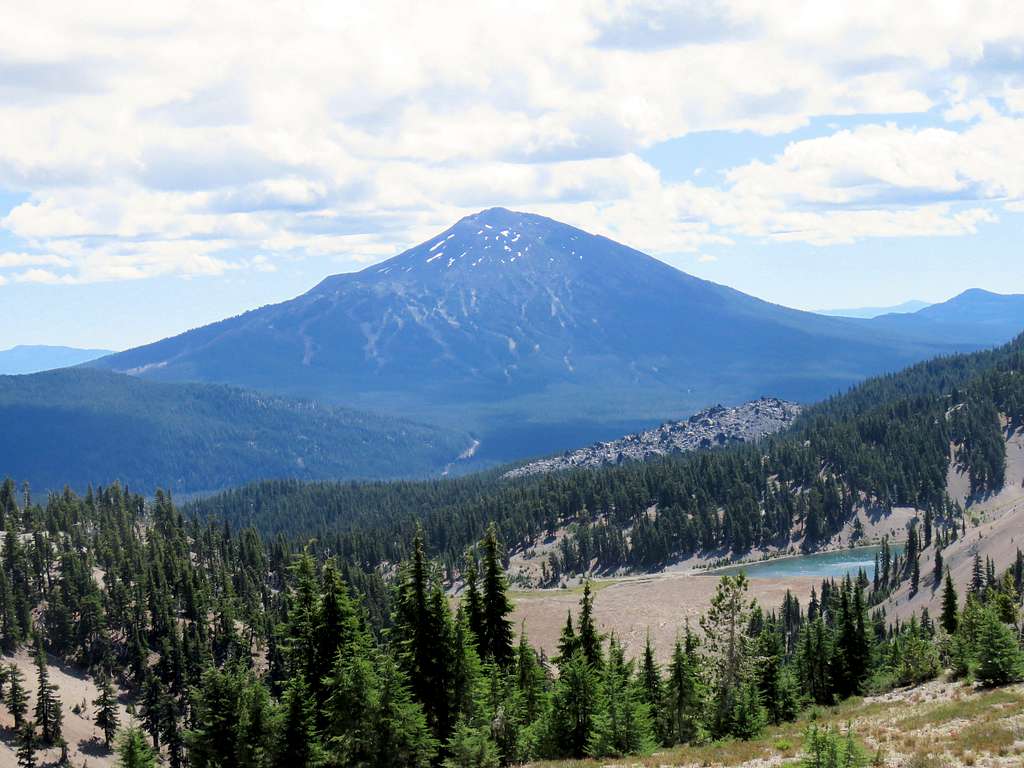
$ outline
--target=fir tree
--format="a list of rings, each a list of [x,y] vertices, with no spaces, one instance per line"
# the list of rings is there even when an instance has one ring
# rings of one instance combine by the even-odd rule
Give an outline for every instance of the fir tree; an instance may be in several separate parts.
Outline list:
[[[117,751],[120,768],[156,768],[156,758],[154,753],[150,748],[141,729],[133,727],[129,727],[121,732],[117,744]]]
[[[1000,620],[997,610],[993,607],[986,607],[982,614],[978,643],[978,659],[977,678],[985,685],[1002,685],[1021,680],[1024,676],[1024,656],[1014,631]]]
[[[274,762],[275,768],[288,768],[292,766],[301,766],[305,768],[316,768],[324,763],[325,757],[315,728],[315,704],[303,679],[297,675],[291,679],[285,693],[283,707],[281,732],[278,742],[278,753]]]
[[[43,743],[49,745],[60,742],[63,719],[62,709],[57,686],[50,683],[46,658],[40,638],[35,660],[37,669],[37,688],[36,703],[34,712],[35,720],[41,728],[41,736]]]
[[[948,568],[946,572],[942,601],[941,625],[948,635],[952,636],[956,633],[958,626],[958,596]]]
[[[561,666],[563,662],[568,662],[579,648],[579,641],[573,626],[571,611],[567,611],[566,622],[561,632],[558,642],[558,652],[555,658],[555,662]]]
[[[478,583],[478,569],[475,557],[467,556],[465,590],[464,603],[470,628],[476,638],[479,652],[484,655],[485,634],[484,629],[484,609]]]
[[[507,668],[513,658],[513,638],[511,621],[507,618],[512,609],[512,605],[507,595],[507,585],[499,551],[496,529],[493,522],[488,528],[483,544],[483,568],[482,620],[483,632],[481,643],[483,647],[482,658],[492,658],[501,668]]]
[[[671,728],[672,741],[676,743],[690,743],[698,740],[702,732],[702,723],[704,712],[703,688],[700,673],[700,661],[697,654],[697,639],[687,624],[683,639],[677,638],[669,668],[667,686],[666,707]]]
[[[595,720],[599,715],[602,706],[598,673],[594,666],[587,659],[581,650],[577,650],[570,659],[563,661],[560,674],[553,693],[546,739],[546,752],[552,756],[571,757],[581,757],[585,755]]]
[[[28,706],[28,694],[24,686],[24,678],[21,671],[12,663],[8,668],[7,675],[8,688],[6,698],[6,706],[14,721],[15,729],[21,729]]]
[[[593,596],[591,584],[588,579],[584,585],[584,589],[580,604],[580,612],[578,624],[577,639],[578,646],[587,661],[596,667],[600,666],[602,662],[602,652],[601,648],[602,638],[597,629],[593,613]]]
[[[602,706],[595,716],[587,743],[587,752],[595,757],[646,754],[652,751],[655,744],[654,732],[650,717],[650,711],[633,676],[632,662],[627,662],[621,645],[613,635],[610,641],[607,659],[601,670],[601,695]]]
[[[712,669],[712,693],[714,704],[713,728],[717,735],[724,735],[730,732],[737,692],[740,684],[745,682],[751,672],[749,653],[750,639],[746,633],[753,605],[746,595],[748,583],[745,573],[741,572],[735,576],[722,576],[708,610],[701,618],[701,624]]]
[[[109,678],[104,676],[98,681],[99,695],[93,702],[96,709],[93,723],[102,730],[105,748],[110,749],[119,723],[117,701]]]
[[[655,658],[649,631],[646,636],[640,672],[640,687],[642,701],[648,708],[653,720],[654,733],[659,743],[668,744],[671,736],[669,723],[666,717],[667,711],[665,707],[665,692],[660,668]]]
[[[18,768],[36,768],[37,764],[36,755],[36,742],[35,725],[30,721],[25,721],[24,724],[17,728],[17,752],[16,752]]]

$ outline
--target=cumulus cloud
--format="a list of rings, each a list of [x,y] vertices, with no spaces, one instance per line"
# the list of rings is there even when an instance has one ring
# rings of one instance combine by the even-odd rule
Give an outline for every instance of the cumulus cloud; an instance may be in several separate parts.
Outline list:
[[[1019,80],[1024,18],[1003,0],[888,9],[807,2],[755,3],[744,0],[684,4],[647,0],[527,1],[508,14],[507,4],[309,3],[301,13],[282,13],[279,6],[230,0],[157,6],[109,1],[71,7],[13,7],[0,30],[0,188],[27,197],[0,219],[0,228],[19,245],[0,260],[9,280],[121,280],[175,274],[187,277],[273,269],[291,259],[326,255],[349,269],[387,257],[475,209],[498,204],[538,210],[658,253],[699,252],[708,245],[728,247],[738,235],[827,244],[871,237],[951,235],[973,232],[1024,197],[1021,166],[1006,150],[1021,145],[1024,83]],[[703,130],[786,134],[818,116],[902,115],[927,111],[945,115],[945,127],[916,130],[888,121],[792,143],[777,157],[737,165],[711,185],[705,172],[701,186],[667,182],[642,153],[654,144]]]

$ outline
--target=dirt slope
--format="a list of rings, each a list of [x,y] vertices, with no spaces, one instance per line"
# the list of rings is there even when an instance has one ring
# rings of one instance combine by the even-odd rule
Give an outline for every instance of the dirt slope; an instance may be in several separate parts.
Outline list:
[[[1009,437],[1006,446],[1006,480],[1002,491],[989,497],[970,501],[966,494],[968,486],[961,472],[950,469],[950,492],[953,497],[968,502],[967,513],[978,525],[967,524],[967,534],[943,550],[943,564],[948,567],[962,598],[966,587],[971,579],[974,556],[978,552],[982,559],[993,558],[998,574],[1012,565],[1018,548],[1024,549],[1024,432],[1018,431]],[[910,583],[904,584],[886,604],[888,616],[904,619],[926,607],[934,618],[938,616],[941,609],[942,584],[933,582],[934,545],[922,551],[920,562],[921,577],[918,594],[910,595]]]
[[[98,696],[98,690],[92,678],[73,668],[58,666],[58,660],[50,656],[49,661],[50,682],[58,687],[58,695],[62,702],[64,718],[63,733],[68,746],[70,764],[76,768],[87,765],[91,768],[107,768],[116,765],[116,757],[103,746],[102,732],[93,725],[94,709],[93,702]],[[33,656],[23,649],[13,656],[1,656],[0,663],[5,669],[13,662],[21,672],[30,697],[28,715],[32,716],[36,698],[37,674]],[[5,708],[0,707],[0,767],[16,766],[16,747],[13,720]],[[61,754],[58,747],[37,752],[39,765],[56,765]],[[120,695],[119,719],[122,727],[131,721],[126,712],[127,697]],[[76,714],[73,709],[77,707],[80,711]]]

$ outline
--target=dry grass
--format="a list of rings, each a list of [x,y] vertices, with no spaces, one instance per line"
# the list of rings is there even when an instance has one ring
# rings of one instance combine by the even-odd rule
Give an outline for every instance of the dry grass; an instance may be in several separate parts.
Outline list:
[[[967,765],[988,768],[1024,767],[1024,686],[979,692],[968,686],[937,681],[918,688],[866,699],[853,699],[831,708],[815,707],[794,723],[768,729],[761,738],[748,742],[726,741],[693,747],[680,747],[660,751],[649,757],[608,760],[551,761],[531,764],[532,768],[667,768],[671,766],[764,768],[779,765],[796,765],[803,742],[803,735],[811,723],[844,731],[848,723],[865,746],[867,754],[889,768],[962,768]]]

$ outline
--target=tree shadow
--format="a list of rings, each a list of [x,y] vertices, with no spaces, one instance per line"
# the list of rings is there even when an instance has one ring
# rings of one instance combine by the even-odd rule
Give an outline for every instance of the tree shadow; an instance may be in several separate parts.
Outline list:
[[[107,748],[103,741],[97,737],[94,736],[88,739],[83,739],[78,742],[78,750],[81,754],[93,757],[102,757],[112,755],[112,749]]]

